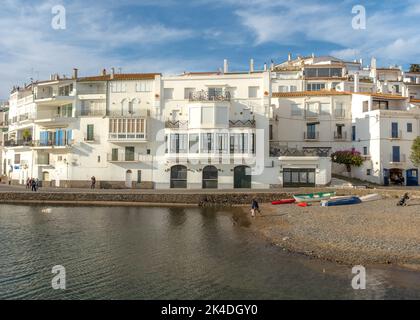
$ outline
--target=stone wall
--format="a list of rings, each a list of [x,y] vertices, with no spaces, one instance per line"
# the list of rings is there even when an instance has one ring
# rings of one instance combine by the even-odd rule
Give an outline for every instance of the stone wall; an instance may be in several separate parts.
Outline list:
[[[152,192],[154,191],[138,193],[133,192],[129,193],[108,193],[104,191],[92,193],[88,192],[83,193],[81,192],[43,192],[42,190],[38,193],[26,191],[18,192],[0,192],[0,202],[6,203],[32,202],[48,203],[49,202],[80,203],[85,204],[103,202],[139,203],[170,204],[185,204],[205,206],[221,206],[244,205],[249,205],[254,197],[261,203],[268,203],[274,200],[284,199],[292,197],[293,193],[280,191],[276,192],[231,192],[207,194],[191,192],[178,192],[171,191],[166,193]],[[382,189],[378,190],[360,189],[344,189],[336,191],[338,195],[364,195],[374,193],[379,193],[385,198],[396,198],[400,197],[407,192],[420,198],[420,191],[414,190],[400,190]],[[314,192],[323,190],[304,189],[300,189],[298,193]]]

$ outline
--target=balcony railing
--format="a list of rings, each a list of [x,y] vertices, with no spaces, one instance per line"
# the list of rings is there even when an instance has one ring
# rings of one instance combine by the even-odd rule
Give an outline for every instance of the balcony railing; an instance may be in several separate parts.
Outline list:
[[[401,154],[397,155],[391,153],[390,156],[390,163],[396,164],[397,163],[405,163],[406,161],[406,156],[405,154]]]
[[[334,140],[341,141],[346,141],[347,139],[347,132],[343,132],[339,133],[340,132],[334,132]]]
[[[224,90],[220,92],[221,91],[214,91],[200,90],[202,91],[197,91],[189,93],[189,101],[230,101],[231,99],[231,95],[229,91]]]
[[[317,118],[319,117],[319,113],[317,112],[306,110],[305,111],[305,118]]]
[[[109,141],[130,141],[137,140],[141,141],[141,140],[145,141],[146,139],[146,134],[144,133],[109,133],[108,138]]]
[[[399,130],[395,131],[391,131],[390,135],[390,139],[402,139],[402,130]]]
[[[238,128],[242,127],[251,128],[255,128],[256,126],[256,121],[254,120],[240,121],[242,120],[233,121],[235,120],[229,120],[229,127],[232,128]]]
[[[309,141],[315,141],[319,140],[319,132],[304,132],[304,140]]]
[[[7,147],[30,147],[34,146],[34,141],[32,140],[8,140],[4,141],[4,146]]]
[[[105,109],[101,110],[89,109],[83,109],[78,113],[80,117],[81,116],[99,116],[104,117],[106,115],[106,111]]]
[[[36,147],[68,147],[74,145],[74,140],[64,139],[57,141],[55,139],[53,140],[37,140],[33,141],[33,146]]]
[[[169,120],[165,122],[165,128],[170,129],[187,129],[188,127],[188,121],[179,121],[181,120],[175,121],[171,121]]]
[[[152,155],[148,155],[136,153],[108,153],[107,156],[107,161],[110,162],[147,162],[149,163],[153,161],[153,157]]]
[[[335,118],[345,118],[346,114],[345,110],[335,110],[334,114],[335,116]]]

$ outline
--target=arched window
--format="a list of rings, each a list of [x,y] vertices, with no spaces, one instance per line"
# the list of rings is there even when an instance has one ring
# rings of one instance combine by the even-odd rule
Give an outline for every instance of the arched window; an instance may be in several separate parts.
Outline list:
[[[176,165],[172,167],[171,166],[170,186],[172,188],[187,188],[187,167],[186,167],[182,165]]]
[[[210,188],[217,189],[218,187],[218,169],[214,166],[209,165],[209,166],[204,167],[203,171],[202,180],[202,188],[205,189],[212,189]]]
[[[234,188],[251,188],[251,181],[250,168],[247,166],[238,166],[234,168]]]

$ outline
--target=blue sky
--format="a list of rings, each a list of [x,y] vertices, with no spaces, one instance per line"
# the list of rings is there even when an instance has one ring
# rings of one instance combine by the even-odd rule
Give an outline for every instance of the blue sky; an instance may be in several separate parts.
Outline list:
[[[41,0],[37,1],[21,0],[1,0],[0,21],[0,98],[6,98],[12,85],[30,82],[30,77],[43,79],[48,78],[50,73],[70,74],[73,67],[78,67],[81,75],[98,74],[102,68],[122,68],[123,72],[159,72],[170,74],[186,71],[210,71],[222,67],[224,58],[229,59],[231,70],[247,69],[250,58],[254,58],[257,67],[261,67],[266,62],[280,62],[287,58],[287,53],[306,55],[313,53],[320,55],[328,54],[350,60],[364,58],[367,64],[372,56],[377,56],[380,65],[386,66],[393,64],[406,66],[410,63],[420,63],[420,0],[383,1],[275,0],[193,0],[189,1],[173,0],[105,0],[101,1],[85,0]],[[353,30],[352,25],[352,7],[359,4],[365,6],[367,17],[367,30]],[[54,30],[51,26],[52,14],[50,9],[59,3],[66,8],[66,30]]]

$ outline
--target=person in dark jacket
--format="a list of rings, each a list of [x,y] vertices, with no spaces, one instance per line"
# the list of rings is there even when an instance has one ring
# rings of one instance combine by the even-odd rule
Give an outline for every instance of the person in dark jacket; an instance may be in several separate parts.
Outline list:
[[[255,213],[257,210],[259,214],[260,213],[262,212],[260,211],[258,201],[255,199],[252,200],[251,209],[251,213],[252,217],[255,217]]]

